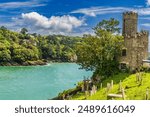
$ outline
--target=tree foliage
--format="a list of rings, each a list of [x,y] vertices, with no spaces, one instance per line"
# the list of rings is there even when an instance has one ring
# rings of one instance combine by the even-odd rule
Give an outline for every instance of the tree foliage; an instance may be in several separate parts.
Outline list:
[[[28,30],[26,28],[22,28],[20,32],[21,33],[25,35],[26,33],[27,35]]]
[[[36,61],[42,59],[50,60],[55,61],[64,61],[62,62],[70,61],[71,58],[74,54],[75,56],[75,43],[79,42],[82,39],[78,37],[63,36],[61,35],[54,35],[42,36],[35,33],[33,34],[26,33],[29,31],[25,28],[23,28],[20,33],[14,32],[9,30],[3,26],[0,29],[0,65],[4,65],[4,63],[12,63],[14,62],[19,64],[23,64],[24,62],[31,61]]]
[[[99,31],[101,31],[101,30],[113,33],[119,33],[120,32],[120,28],[118,27],[119,23],[119,21],[114,19],[115,18],[111,18],[108,20],[103,20],[96,25],[97,26],[93,28],[96,34],[99,35],[100,34]]]
[[[118,71],[118,67],[119,63],[118,59],[120,55],[120,52],[122,47],[123,37],[118,34],[113,34],[120,28],[117,28],[118,21],[110,19],[109,21],[104,20],[101,22],[94,28],[96,36],[89,35],[85,35],[83,38],[83,42],[77,44],[77,48],[78,64],[80,64],[82,67],[83,68],[87,70],[95,70],[94,75],[99,74],[97,75],[105,76],[109,76],[113,74],[117,71]]]

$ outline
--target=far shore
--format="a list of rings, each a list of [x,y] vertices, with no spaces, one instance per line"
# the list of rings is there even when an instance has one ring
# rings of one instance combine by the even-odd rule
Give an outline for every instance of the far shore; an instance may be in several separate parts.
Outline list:
[[[43,65],[47,65],[47,61],[43,60],[38,60],[36,61],[29,61],[21,63],[14,62],[0,63],[0,66],[30,66]]]
[[[0,66],[35,66],[40,65],[40,66],[44,65],[48,65],[50,63],[75,63],[73,62],[68,61],[54,60],[47,60],[43,59],[43,60],[32,61],[22,62],[24,63],[10,62],[4,63],[0,63]]]

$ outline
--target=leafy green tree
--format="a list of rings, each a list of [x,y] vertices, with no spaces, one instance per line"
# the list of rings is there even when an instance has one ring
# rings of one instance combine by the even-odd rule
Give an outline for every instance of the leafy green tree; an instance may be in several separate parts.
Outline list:
[[[5,49],[1,51],[0,52],[0,63],[3,62],[9,62],[11,59],[10,50],[6,49]]]
[[[26,35],[28,31],[26,28],[22,28],[20,32],[22,34]]]
[[[104,20],[101,22],[94,28],[96,36],[88,35],[84,35],[82,43],[78,43],[77,46],[77,51],[78,61],[77,61],[82,67],[83,68],[87,70],[94,70],[94,75],[109,76],[113,74],[118,71],[119,60],[120,52],[122,47],[123,37],[118,34],[113,34],[117,32],[118,30],[116,20],[112,19],[108,20],[109,21]]]
[[[1,25],[0,29],[4,31],[8,30],[7,29],[6,27],[2,26]]]
[[[101,30],[113,33],[119,33],[120,32],[120,28],[118,27],[119,23],[119,21],[114,19],[115,18],[111,18],[108,20],[103,20],[96,25],[97,26],[93,28],[96,34],[99,35],[100,34],[99,31],[103,31]]]
[[[58,61],[69,61],[71,57],[69,56],[73,56],[75,52],[75,43],[80,42],[81,40],[81,38],[77,37],[72,37],[60,35],[53,35],[43,36],[39,34],[28,34],[28,30],[25,28],[22,29],[20,33],[11,31],[6,28],[2,26],[1,28],[0,26],[0,64],[3,65],[10,63],[10,64],[17,63],[22,64],[27,62],[28,61],[35,61],[41,59],[53,60]]]

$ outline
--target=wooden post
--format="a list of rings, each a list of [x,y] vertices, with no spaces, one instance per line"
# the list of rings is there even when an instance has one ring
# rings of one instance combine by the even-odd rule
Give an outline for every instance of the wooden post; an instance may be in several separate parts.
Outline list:
[[[101,82],[100,87],[101,90],[103,88],[103,84]]]
[[[108,93],[110,89],[110,85],[111,87],[110,83],[107,83],[107,86],[106,93]]]
[[[92,96],[94,93],[92,89],[90,92],[90,96]]]
[[[119,86],[119,90],[121,93],[122,89],[122,83],[120,79]]]
[[[85,91],[85,97],[87,98],[89,95],[89,91]]]
[[[113,89],[113,80],[111,80],[111,89]]]
[[[92,90],[94,94],[97,92],[97,89],[95,85],[93,85]]]
[[[139,78],[138,80],[140,83],[141,79],[141,72],[139,72],[139,77],[137,78]]]
[[[137,71],[136,76],[136,81],[138,84],[139,78],[139,73]]]
[[[149,100],[149,88],[147,88],[146,91],[146,100]]]
[[[89,91],[89,82],[87,80],[86,85],[86,90]]]
[[[124,101],[126,98],[125,93],[123,87],[122,90],[122,97]]]
[[[142,78],[142,73],[141,72],[137,72],[136,75],[136,82],[141,84]]]
[[[81,88],[82,88],[82,93],[83,91],[84,93],[85,89],[84,83]]]
[[[143,83],[143,72],[141,72],[140,75],[140,80],[139,78],[140,82],[140,85],[144,84]]]
[[[85,76],[83,82],[84,92],[86,89],[86,81]]]

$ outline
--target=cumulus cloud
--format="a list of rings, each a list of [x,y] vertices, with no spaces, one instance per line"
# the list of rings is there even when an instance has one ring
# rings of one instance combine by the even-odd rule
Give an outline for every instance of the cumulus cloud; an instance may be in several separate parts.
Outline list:
[[[36,12],[32,12],[28,13],[23,13],[21,17],[20,21],[22,25],[26,25],[28,27],[32,30],[32,29],[38,31],[36,32],[40,31],[44,31],[54,33],[69,33],[75,28],[82,26],[84,24],[84,20],[83,19],[79,19],[73,16],[68,15],[60,16],[52,16],[49,18],[46,17]]]

